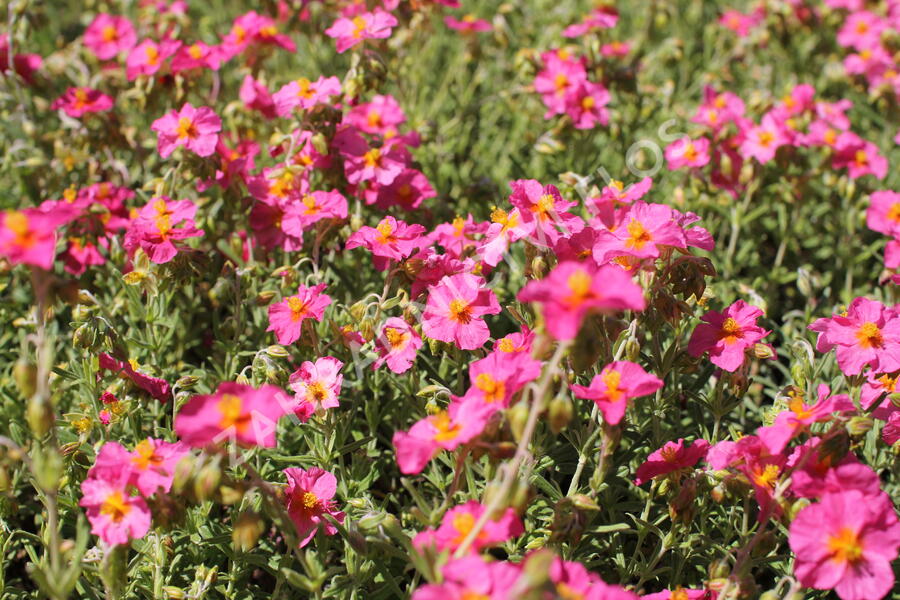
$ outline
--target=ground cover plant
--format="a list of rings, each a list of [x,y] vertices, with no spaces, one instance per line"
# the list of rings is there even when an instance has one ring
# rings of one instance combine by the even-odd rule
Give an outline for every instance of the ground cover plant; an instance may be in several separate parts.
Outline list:
[[[262,2],[9,0],[0,38],[0,546],[1,598],[300,598],[490,600],[876,599],[897,596],[900,417],[900,196],[895,166],[900,159],[900,2],[858,0],[636,1],[284,0]]]

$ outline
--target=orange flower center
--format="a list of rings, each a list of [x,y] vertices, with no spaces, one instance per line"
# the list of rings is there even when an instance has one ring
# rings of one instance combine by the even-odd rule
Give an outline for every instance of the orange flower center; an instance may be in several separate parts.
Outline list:
[[[112,25],[108,25],[103,28],[102,33],[102,40],[105,42],[112,42],[118,40],[118,32]]]
[[[288,297],[288,304],[291,314],[291,320],[295,322],[299,321],[308,316],[309,312],[310,312],[307,303],[297,296]]]
[[[121,491],[114,491],[102,502],[100,509],[100,513],[108,516],[114,523],[119,523],[128,515],[132,508],[127,502]]]
[[[720,334],[720,339],[729,345],[734,343],[742,337],[742,329],[739,323],[733,318],[730,317],[725,319],[721,327]]]
[[[402,349],[406,344],[410,337],[409,333],[388,326],[385,330],[385,336],[389,345],[393,349]]]
[[[626,248],[632,248],[636,250],[641,250],[648,242],[652,241],[652,237],[650,233],[643,225],[643,224],[635,219],[631,219],[630,223],[628,224],[627,229],[629,236],[625,241]]]
[[[397,238],[394,234],[394,230],[390,222],[386,220],[384,220],[375,227],[379,234],[377,239],[378,243],[383,244],[393,243],[397,242]]]
[[[472,319],[472,309],[469,303],[461,299],[455,299],[450,302],[449,309],[449,318],[461,324],[465,325],[470,323]]]
[[[613,368],[601,374],[601,379],[606,387],[606,394],[612,402],[618,402],[622,400],[625,393],[625,391],[619,387],[621,382],[621,373]]]
[[[462,425],[452,423],[447,411],[441,411],[428,419],[436,430],[434,437],[434,441],[442,442],[451,440],[457,437],[461,430]]]
[[[380,149],[374,148],[367,151],[364,155],[364,164],[368,167],[372,168],[380,166],[382,156]]]
[[[872,348],[880,348],[883,344],[883,338],[880,330],[876,323],[870,322],[865,322],[857,331],[855,334],[860,346],[867,349]]]
[[[844,527],[839,530],[837,534],[830,536],[827,542],[828,548],[832,555],[832,561],[842,564],[847,563],[853,564],[861,560],[863,552],[863,546],[858,534],[848,527]]]
[[[584,270],[578,269],[567,278],[567,283],[570,293],[565,300],[566,304],[572,308],[577,308],[590,298],[596,296],[591,288],[592,280],[591,276]]]
[[[156,454],[153,444],[147,440],[142,440],[135,448],[136,456],[132,457],[131,462],[140,470],[145,470],[151,467],[159,467],[163,462],[163,458]]]
[[[217,404],[222,417],[220,423],[220,427],[225,430],[233,428],[239,433],[243,432],[249,427],[251,420],[251,414],[244,413],[242,399],[236,395],[230,394],[224,394]]]
[[[30,227],[27,215],[19,211],[13,210],[7,212],[4,222],[5,227],[15,235],[13,245],[23,249],[28,249],[34,246],[37,242],[37,237]]]
[[[199,135],[193,120],[186,117],[179,117],[176,133],[179,140],[184,139],[194,139]]]
[[[491,403],[504,400],[505,394],[505,382],[501,380],[496,379],[488,373],[481,373],[476,377],[475,384],[476,388],[483,392],[485,401]]]
[[[361,38],[363,33],[367,26],[367,22],[362,16],[357,16],[352,19],[353,26],[354,24],[354,29],[352,33],[352,37],[357,39]]]

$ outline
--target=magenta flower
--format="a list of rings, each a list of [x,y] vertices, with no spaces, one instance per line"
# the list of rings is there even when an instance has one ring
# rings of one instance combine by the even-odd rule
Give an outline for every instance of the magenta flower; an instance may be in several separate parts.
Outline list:
[[[673,170],[685,167],[696,168],[702,167],[710,162],[710,144],[709,139],[702,137],[695,139],[691,139],[687,137],[682,137],[671,143],[665,150],[665,156],[668,168]]]
[[[99,370],[107,370],[131,381],[138,387],[144,390],[152,397],[162,402],[168,401],[171,397],[171,388],[167,381],[143,373],[137,370],[139,367],[135,361],[121,361],[109,354],[101,352],[98,356]]]
[[[319,284],[313,287],[299,286],[298,293],[268,307],[269,323],[268,331],[274,331],[279,344],[288,345],[293,343],[300,338],[303,323],[306,319],[311,318],[317,321],[321,321],[326,307],[332,303],[331,297],[321,292],[326,288],[326,284]]]
[[[286,84],[272,95],[277,115],[282,117],[287,116],[298,106],[304,110],[310,110],[318,104],[329,102],[331,97],[341,94],[341,84],[337,77],[328,77],[320,76],[318,80],[314,81],[301,77]]]
[[[328,515],[342,524],[346,515],[336,509],[336,504],[332,499],[336,493],[337,481],[332,473],[316,467],[306,470],[299,468],[290,468],[283,470],[288,482],[285,491],[285,501],[287,510],[296,528],[299,539],[299,547],[306,546],[320,529],[327,535],[334,535],[339,530],[323,515]]]
[[[841,600],[872,600],[885,597],[894,586],[894,575],[891,563],[897,558],[900,545],[900,527],[891,500],[883,493],[876,496],[867,496],[857,490],[849,490],[844,492],[825,494],[819,502],[803,508],[791,523],[789,535],[790,546],[796,557],[794,572],[801,585],[818,589],[833,589]]]
[[[175,54],[182,44],[179,40],[164,39],[158,43],[147,38],[130,50],[126,63],[126,76],[130,82],[140,76],[152,76],[162,69],[164,62],[171,56]]]
[[[479,555],[470,555],[457,559],[452,559],[442,567],[442,583],[422,585],[416,589],[412,596],[412,600],[509,600],[509,592],[515,585],[520,576],[520,570],[518,566],[505,561],[496,561],[486,562]]]
[[[639,486],[652,479],[683,469],[691,468],[700,460],[705,458],[710,445],[706,440],[699,439],[685,446],[685,440],[682,438],[677,441],[666,442],[662,447],[650,454],[645,462],[637,468],[634,484]]]
[[[614,226],[607,230],[597,231],[597,240],[593,249],[593,257],[599,264],[604,264],[621,256],[630,256],[638,258],[659,258],[661,248],[666,247],[686,248],[687,243],[684,231],[676,219],[681,216],[668,206],[637,201],[629,207],[619,211]]]
[[[212,46],[208,45],[203,42],[198,41],[190,45],[186,45],[179,48],[172,58],[171,68],[173,73],[177,73],[194,69],[207,69],[218,70],[221,65],[222,59],[222,54],[219,46]]]
[[[88,113],[104,112],[110,110],[113,106],[114,102],[111,97],[95,89],[79,87],[69,87],[61,97],[53,101],[51,108],[55,110],[61,109],[69,116],[75,118],[79,118]]]
[[[467,443],[482,433],[490,417],[496,410],[491,406],[479,401],[453,401],[447,410],[430,415],[414,424],[408,432],[398,431],[394,432],[393,441],[397,455],[397,462],[401,472],[405,474],[419,474],[428,462],[442,450],[452,450]]]
[[[126,17],[100,13],[94,19],[85,31],[83,40],[86,47],[90,50],[101,60],[109,60],[121,52],[129,50],[136,44],[136,35],[133,25]]]
[[[445,513],[440,526],[435,530],[426,530],[418,534],[413,541],[413,545],[419,549],[433,544],[438,551],[448,550],[452,553],[461,545],[485,511],[485,506],[474,499],[455,507]],[[512,508],[508,508],[497,518],[488,520],[469,547],[469,552],[478,553],[481,549],[502,543],[524,533],[523,524]]]
[[[370,101],[353,106],[344,116],[343,123],[350,125],[366,133],[384,136],[386,139],[396,136],[398,132],[398,127],[406,121],[406,116],[396,99],[390,95],[376,95]]]
[[[509,201],[519,210],[523,224],[527,226],[531,225],[529,240],[538,245],[544,247],[552,246],[561,237],[567,237],[583,228],[584,224],[581,218],[567,211],[577,203],[563,199],[557,188],[552,185],[542,186],[537,180],[517,180],[509,183],[512,190]]]
[[[597,575],[588,571],[581,563],[565,561],[556,556],[550,568],[550,580],[555,589],[557,598],[583,598],[587,600],[639,600],[636,595],[619,586],[607,584]]]
[[[773,159],[778,148],[788,143],[788,139],[785,133],[783,124],[780,123],[768,112],[763,118],[759,126],[751,127],[746,133],[744,140],[739,149],[741,155],[745,158],[756,158],[762,165]]]
[[[151,513],[143,497],[131,495],[128,489],[130,471],[125,463],[119,471],[105,472],[106,478],[87,478],[81,483],[82,498],[78,504],[85,508],[87,517],[91,525],[91,533],[98,535],[103,542],[111,546],[128,544],[131,540],[141,538],[148,532],[151,522]]]
[[[272,119],[277,116],[276,107],[271,94],[263,83],[255,79],[248,73],[243,80],[239,92],[239,98],[247,108],[258,111],[261,115],[267,119]]]
[[[489,314],[498,314],[501,310],[493,291],[486,287],[484,279],[468,272],[444,277],[434,286],[430,288],[426,307],[423,314],[422,326],[425,335],[437,340],[454,343],[463,350],[473,350],[482,346],[490,336],[490,330],[482,317]]]
[[[508,212],[504,210],[494,207],[491,213],[491,220],[481,245],[477,251],[487,266],[496,266],[505,255],[511,243],[531,235],[535,227],[535,221],[531,220],[527,223],[523,220],[520,210],[516,208]]]
[[[900,320],[893,310],[884,306],[879,302],[862,297],[857,297],[851,302],[845,314],[817,320],[808,328],[819,333],[816,349],[821,352],[826,352],[835,347],[838,366],[847,375],[860,374],[867,365],[877,372],[886,373],[900,370]]]
[[[218,133],[221,129],[221,121],[217,114],[209,107],[194,108],[190,103],[186,103],[179,111],[173,110],[153,122],[151,129],[158,133],[158,151],[163,158],[170,156],[176,147],[182,146],[202,157],[210,156],[215,152],[218,139]]]
[[[386,144],[380,147],[371,147],[364,137],[353,127],[344,127],[338,131],[334,138],[333,143],[344,159],[344,170],[348,182],[355,185],[365,182],[389,185],[403,172],[408,168],[408,152],[404,151],[396,144]]]
[[[545,326],[554,338],[560,340],[570,340],[575,338],[585,317],[591,313],[614,312],[624,310],[644,310],[645,304],[642,290],[625,271],[617,267],[609,266],[597,267],[593,263],[566,261],[558,264],[544,279],[529,281],[516,297],[523,302],[539,302],[542,306],[542,313]]]
[[[405,210],[413,210],[419,208],[423,200],[433,198],[438,195],[427,178],[422,172],[416,169],[406,168],[389,185],[382,185],[371,182],[362,193],[367,205],[372,205],[385,211],[393,206],[398,206]]]
[[[423,234],[427,231],[423,226],[418,224],[410,225],[391,216],[385,216],[376,227],[363,226],[349,237],[344,248],[351,249],[362,246],[368,249],[372,253],[374,266],[380,271],[386,271],[391,261],[400,261],[407,257],[427,241]]]
[[[802,397],[796,396],[790,400],[789,409],[778,414],[773,425],[759,428],[756,433],[771,454],[778,454],[786,447],[789,441],[807,429],[813,423],[831,420],[833,412],[847,412],[855,410],[855,406],[846,394],[830,396],[830,387],[821,383],[818,387],[818,402],[813,405],[805,405]]]
[[[576,397],[593,400],[600,409],[606,422],[612,425],[617,425],[623,417],[629,400],[654,393],[663,386],[663,381],[655,376],[646,372],[640,365],[627,361],[618,361],[605,366],[601,372],[592,379],[590,386],[569,385]]]
[[[293,401],[279,388],[267,384],[257,389],[250,386],[232,382],[222,382],[214,394],[192,396],[175,417],[174,431],[184,443],[193,447],[204,447],[230,440],[243,447],[260,446],[270,448],[275,446],[277,422],[293,405]]]
[[[351,18],[343,17],[338,18],[331,27],[325,30],[326,35],[336,40],[337,52],[342,53],[367,39],[383,39],[390,36],[393,27],[397,26],[398,22],[394,16],[380,9],[376,9],[372,12],[364,12]]]
[[[290,202],[282,222],[284,230],[294,233],[303,231],[321,220],[330,219],[342,220],[347,218],[348,212],[347,199],[338,191],[314,191],[302,195],[299,202]]]
[[[52,267],[55,256],[56,238],[56,229],[71,218],[71,215],[61,212],[47,213],[35,208],[25,208],[20,210],[11,210],[0,212],[0,255],[4,256],[14,264],[28,264],[48,270]]]
[[[866,215],[867,226],[873,230],[895,238],[900,237],[900,193],[888,190],[873,192],[870,197],[870,203]]]
[[[450,15],[444,17],[444,22],[446,26],[457,31],[466,33],[485,32],[489,31],[493,28],[487,20],[477,18],[471,14],[466,14],[460,20]]]
[[[128,483],[138,489],[142,496],[149,497],[160,491],[167,493],[171,488],[176,466],[181,459],[189,453],[189,449],[181,442],[171,443],[158,439],[148,438],[138,443],[133,452],[129,452],[117,442],[107,442],[101,448],[89,473],[89,478],[109,479],[117,477],[119,473],[123,471],[129,474]]]
[[[543,117],[548,119],[558,114],[566,113],[566,105],[568,97],[583,83],[587,81],[587,76],[584,59],[575,59],[569,52],[562,50],[544,52],[541,57],[544,67],[536,76],[534,82],[534,88],[541,96],[548,110]]]
[[[173,259],[180,250],[175,242],[189,238],[202,236],[204,232],[196,228],[193,218],[196,213],[196,205],[190,200],[172,201],[166,197],[152,199],[143,207],[129,224],[122,245],[131,255],[140,247],[154,263],[163,264]]]
[[[698,357],[707,352],[712,363],[727,371],[734,372],[744,364],[745,353],[770,332],[756,326],[756,320],[764,314],[759,308],[747,304],[742,300],[738,300],[722,312],[709,311],[700,319],[705,322],[696,327],[689,341],[688,352],[691,356]]]
[[[498,410],[507,407],[514,395],[528,383],[540,375],[542,366],[540,361],[533,359],[528,352],[518,352],[508,353],[496,349],[483,359],[472,362],[469,367],[470,386],[463,399],[468,400],[475,400],[492,405]]]
[[[340,360],[332,357],[320,357],[315,362],[307,361],[303,362],[298,370],[290,375],[289,384],[295,395],[296,405],[294,409],[295,414],[304,422],[314,413],[323,412],[327,409],[339,406],[338,398],[343,380],[343,376],[340,371],[344,365]]]
[[[380,333],[375,341],[375,346],[379,356],[372,367],[376,369],[386,364],[391,371],[399,374],[407,371],[415,360],[418,350],[422,347],[423,343],[420,336],[411,325],[401,318],[391,317],[385,321]]]

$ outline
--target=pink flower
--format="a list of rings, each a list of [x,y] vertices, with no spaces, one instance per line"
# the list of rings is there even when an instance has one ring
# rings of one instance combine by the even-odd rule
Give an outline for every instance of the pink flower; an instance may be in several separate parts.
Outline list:
[[[573,59],[568,52],[560,50],[543,53],[541,58],[545,68],[536,74],[534,85],[535,91],[542,95],[543,100],[548,109],[544,117],[549,118],[566,112],[566,101],[569,95],[581,84],[587,81],[587,75],[584,59]]]
[[[682,437],[676,442],[666,442],[664,446],[650,454],[645,462],[639,466],[636,472],[635,485],[640,485],[654,478],[684,469],[693,467],[697,462],[705,457],[710,445],[706,440],[699,439],[685,446],[685,441]]]
[[[808,328],[820,333],[816,347],[819,352],[826,352],[836,347],[837,364],[846,375],[860,374],[865,366],[871,367],[874,371],[885,373],[900,370],[900,320],[893,310],[885,307],[879,302],[858,296],[852,301],[845,315],[836,315],[832,318],[818,319]]]
[[[389,13],[376,8],[373,12],[365,12],[350,18],[342,17],[337,19],[331,27],[325,31],[326,35],[336,40],[337,51],[341,53],[367,39],[382,39],[390,36],[392,28],[398,25],[397,19]]]
[[[386,363],[389,369],[395,373],[404,373],[411,367],[416,358],[417,352],[423,345],[421,338],[412,326],[404,320],[397,317],[391,317],[386,320],[375,342],[375,346],[379,356],[372,367],[377,369]]]
[[[606,313],[624,310],[644,310],[645,302],[641,288],[631,280],[630,276],[618,267],[608,266],[598,267],[591,263],[567,261],[558,264],[544,279],[529,281],[516,297],[523,302],[537,302],[541,304],[545,327],[555,339],[570,340],[575,338],[585,316],[595,312]]]
[[[897,557],[900,544],[900,527],[892,504],[886,495],[866,496],[858,490],[849,490],[844,492],[827,494],[817,503],[809,505],[800,511],[790,525],[789,544],[796,558],[794,572],[801,585],[818,589],[833,589],[842,600],[872,600],[885,597],[894,586],[894,575],[891,564]]]
[[[457,559],[452,559],[442,567],[442,583],[423,585],[416,589],[412,596],[412,600],[510,600],[509,593],[514,587],[520,575],[519,566],[503,561],[485,562],[479,555],[470,555]]]
[[[90,88],[74,87],[69,87],[61,97],[57,99],[50,105],[53,110],[61,109],[69,116],[75,118],[79,118],[88,113],[104,112],[110,110],[113,106],[114,102],[111,97],[99,91]]]
[[[873,230],[895,238],[900,237],[900,193],[888,190],[882,190],[871,193],[870,202],[866,215],[867,226]]]
[[[785,448],[790,440],[808,428],[813,423],[830,420],[833,412],[847,412],[855,410],[855,406],[848,396],[844,394],[829,397],[830,387],[821,383],[818,387],[818,400],[816,404],[810,406],[805,404],[802,397],[796,396],[790,400],[789,409],[778,414],[773,425],[759,428],[756,433],[771,454],[778,454]]]
[[[400,261],[407,257],[426,241],[423,235],[426,231],[424,227],[418,224],[410,225],[391,216],[385,216],[376,227],[363,226],[349,237],[344,248],[351,249],[362,246],[368,249],[373,254],[373,263],[378,271],[385,271],[389,266],[391,261]]]
[[[158,151],[163,158],[170,156],[176,147],[182,146],[202,157],[211,156],[215,151],[218,138],[218,133],[221,129],[221,121],[218,115],[209,107],[194,108],[190,103],[186,103],[179,111],[173,110],[153,122],[151,129],[158,133]]]
[[[535,227],[535,221],[524,222],[520,210],[516,208],[508,212],[502,209],[493,207],[491,214],[491,221],[485,234],[484,239],[478,251],[485,264],[492,267],[497,265],[506,253],[510,244],[530,235]]]
[[[756,158],[762,165],[773,159],[778,148],[788,143],[788,139],[781,124],[776,121],[772,114],[767,113],[763,118],[759,126],[752,127],[746,132],[746,136],[739,149],[741,155],[745,158]]]
[[[183,45],[179,40],[165,39],[158,43],[150,39],[146,39],[130,50],[126,63],[126,74],[129,82],[140,76],[148,76],[153,75],[161,69],[166,59],[173,55]]]
[[[25,208],[20,210],[11,210],[0,212],[0,255],[4,256],[14,264],[28,264],[48,270],[52,267],[55,254],[57,227],[71,217],[62,213],[46,213],[34,208]]]
[[[900,439],[900,411],[894,411],[890,416],[882,431],[882,438],[887,445],[894,446]]]
[[[283,470],[288,482],[285,492],[285,501],[287,510],[296,528],[299,539],[299,547],[306,546],[320,529],[327,535],[334,535],[339,530],[323,515],[327,515],[343,524],[345,514],[337,510],[335,503],[332,499],[336,493],[337,481],[333,474],[317,467],[306,470],[299,468],[290,468]]]
[[[355,128],[347,127],[336,133],[333,141],[334,145],[339,151],[344,159],[344,170],[348,182],[355,185],[364,182],[376,183],[380,185],[390,185],[407,167],[408,152],[404,152],[395,144],[386,144],[380,147],[372,147]]]
[[[860,139],[849,131],[840,135],[836,144],[838,149],[833,158],[832,163],[833,168],[847,168],[849,177],[854,179],[870,174],[882,180],[886,175],[888,170],[888,160],[880,154],[878,148],[875,144]],[[847,143],[842,143],[844,136],[852,140]]]
[[[21,54],[15,53],[10,57],[8,36],[0,36],[0,74],[5,74],[10,72],[10,62],[12,65],[12,71],[20,77],[26,84],[30,85],[34,83],[34,73],[42,67],[43,63],[43,58],[37,54]]]
[[[486,314],[498,314],[501,310],[493,291],[486,287],[484,279],[468,272],[444,277],[434,286],[430,288],[426,307],[423,314],[422,326],[425,335],[437,340],[454,343],[463,350],[473,350],[482,346],[491,334],[483,318]]]
[[[439,411],[415,423],[408,432],[398,431],[392,436],[397,455],[397,462],[402,473],[407,474],[419,474],[427,463],[443,449],[453,450],[481,434],[490,417],[495,411],[492,407],[482,402],[474,401],[459,402],[454,400],[446,411]]]
[[[468,14],[459,19],[449,15],[444,18],[444,22],[447,27],[465,33],[484,32],[489,31],[493,28],[488,21],[481,19],[477,19],[474,15]]]
[[[606,422],[611,425],[616,425],[622,420],[629,400],[654,393],[663,386],[663,381],[655,376],[646,372],[640,365],[627,361],[618,361],[605,366],[601,372],[592,379],[590,386],[569,385],[576,397],[593,400],[600,409]]]
[[[581,218],[567,211],[577,203],[563,199],[556,187],[552,185],[542,186],[537,180],[517,180],[509,183],[512,190],[510,201],[519,210],[523,224],[532,226],[530,233],[529,240],[542,247],[549,247],[556,243],[560,237],[567,237],[583,228],[584,224]]]
[[[745,353],[770,332],[756,326],[756,319],[764,314],[759,308],[747,304],[742,300],[738,300],[722,312],[709,311],[700,319],[705,322],[696,327],[689,341],[688,352],[691,356],[698,357],[708,351],[711,362],[724,370],[734,372],[744,364]]]
[[[311,318],[317,321],[321,321],[326,307],[330,305],[332,301],[330,297],[322,292],[326,287],[324,283],[313,287],[299,286],[297,294],[269,306],[268,312],[269,318],[269,326],[267,331],[274,331],[279,344],[288,345],[293,343],[300,338],[303,323],[306,319]]]
[[[348,212],[347,201],[341,193],[336,191],[327,192],[323,191],[314,191],[302,195],[299,202],[293,202],[289,203],[282,222],[285,231],[296,233],[308,228],[318,222],[327,219],[343,220],[347,218]]]
[[[136,35],[133,25],[126,17],[100,13],[94,19],[85,31],[84,36],[84,44],[89,49],[101,60],[107,60],[113,58],[120,52],[130,50],[136,43]]]
[[[619,17],[615,9],[611,7],[601,7],[594,10],[583,18],[581,22],[567,27],[563,30],[563,37],[572,38],[580,37],[592,31],[611,28],[617,24]]]
[[[272,119],[277,116],[275,103],[272,96],[268,91],[264,84],[247,74],[242,83],[239,93],[240,100],[249,108],[258,111],[267,119]]]
[[[386,210],[396,205],[405,210],[413,210],[419,208],[423,200],[436,197],[437,194],[425,175],[417,169],[408,168],[403,171],[388,185],[382,185],[370,182],[368,187],[362,192],[367,205],[373,205],[380,209]]]
[[[303,362],[298,370],[291,374],[289,381],[291,389],[295,392],[296,405],[294,409],[295,414],[304,422],[314,413],[323,412],[327,409],[339,406],[338,397],[344,377],[340,372],[344,363],[334,357],[320,357],[315,362],[307,361]]]
[[[594,259],[600,264],[604,264],[621,256],[632,256],[638,258],[659,258],[662,248],[667,247],[685,248],[687,244],[684,231],[676,219],[682,216],[666,205],[647,203],[643,201],[638,201],[629,207],[618,212],[613,226],[606,230],[599,231],[593,250]]]
[[[401,107],[394,97],[390,95],[375,95],[370,102],[362,103],[351,108],[344,116],[343,122],[356,128],[366,133],[385,136],[386,138],[393,137],[397,134],[399,126],[406,122],[406,117]]]
[[[597,124],[607,125],[609,121],[609,111],[604,107],[609,103],[611,96],[608,90],[601,84],[584,81],[566,97],[566,113],[572,120],[574,128],[581,130],[594,128]]]
[[[135,361],[120,361],[111,355],[101,352],[98,356],[99,369],[111,371],[121,377],[131,381],[138,387],[150,394],[150,396],[162,402],[168,401],[171,397],[171,388],[167,381],[163,379],[144,374],[137,370],[139,367]]]
[[[194,220],[197,208],[190,200],[171,201],[168,197],[153,198],[139,211],[137,216],[129,223],[122,246],[132,254],[140,247],[153,262],[160,264],[168,262],[178,254],[180,248],[173,242],[189,238],[202,236],[204,232],[196,228]]]
[[[220,47],[207,45],[203,42],[198,41],[190,45],[183,46],[174,54],[171,65],[172,73],[178,73],[194,69],[207,69],[218,70],[221,65],[222,59]]]
[[[181,442],[171,443],[152,438],[148,438],[138,443],[133,452],[129,452],[117,442],[107,442],[101,448],[89,473],[89,478],[109,480],[114,479],[122,473],[127,475],[129,485],[135,486],[143,496],[148,497],[160,491],[167,493],[171,487],[176,465],[190,451]]]
[[[318,80],[314,82],[302,77],[288,83],[281,87],[272,97],[278,116],[284,117],[289,115],[296,106],[304,110],[309,110],[321,103],[327,103],[331,97],[341,93],[341,84],[337,77],[328,77],[320,76]]]
[[[550,580],[555,589],[557,598],[583,598],[587,600],[639,600],[636,595],[618,586],[607,584],[597,575],[590,572],[580,563],[565,561],[556,556],[550,568]]]
[[[277,422],[294,402],[281,389],[271,385],[265,385],[257,389],[250,386],[232,382],[222,382],[214,394],[192,396],[175,417],[174,431],[184,443],[193,447],[204,447],[230,441],[244,447],[259,446],[270,448],[275,446]]]
[[[880,46],[882,32],[889,27],[882,17],[868,11],[856,11],[848,15],[837,35],[837,40],[840,45],[862,51]]]
[[[485,511],[485,506],[475,500],[471,500],[464,504],[454,507],[444,514],[440,527],[436,530],[425,530],[414,538],[413,544],[417,549],[433,544],[438,551],[448,550],[452,553],[461,545]],[[477,553],[483,548],[496,545],[523,534],[525,529],[513,508],[507,508],[497,519],[489,519],[469,547],[470,553]]]
[[[696,168],[702,167],[709,163],[710,159],[709,149],[710,145],[709,139],[703,137],[693,140],[687,137],[683,137],[677,139],[668,146],[665,151],[665,156],[669,170],[673,170],[685,167]]]
[[[127,467],[110,473],[107,478],[88,478],[81,483],[82,498],[78,504],[86,509],[87,518],[91,524],[91,533],[99,536],[103,542],[111,546],[128,544],[131,540],[142,538],[150,528],[151,520],[151,513],[143,497],[131,495],[128,490],[130,471]]]
[[[498,410],[507,407],[515,394],[531,381],[537,378],[541,372],[541,362],[532,358],[527,352],[508,353],[496,350],[484,358],[473,362],[469,366],[470,387],[463,398],[467,400],[475,400],[493,405]]]
[[[735,10],[726,10],[719,19],[720,24],[736,33],[740,37],[745,37],[749,34],[750,30],[761,22],[762,18],[757,13],[745,14]]]
[[[715,600],[716,596],[716,592],[705,589],[687,589],[679,586],[672,590],[665,590],[658,592],[639,596],[643,600]]]

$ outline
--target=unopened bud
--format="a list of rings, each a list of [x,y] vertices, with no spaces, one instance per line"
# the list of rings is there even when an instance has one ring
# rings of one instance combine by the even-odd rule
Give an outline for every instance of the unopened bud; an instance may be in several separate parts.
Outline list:
[[[557,434],[565,428],[571,420],[574,413],[574,408],[572,400],[566,395],[556,397],[550,402],[548,411],[549,423],[552,433]]]
[[[232,535],[233,549],[246,552],[255,547],[259,538],[262,533],[265,525],[259,515],[252,511],[246,511],[239,516],[234,525]]]
[[[258,293],[255,299],[255,304],[258,306],[264,306],[269,304],[276,295],[276,292],[271,290],[263,291]]]
[[[529,414],[529,407],[527,403],[523,402],[519,402],[512,407],[507,411],[507,415],[513,435],[517,441],[521,440]]]
[[[762,343],[755,343],[753,349],[753,353],[756,358],[762,360],[773,359],[776,355],[774,349],[770,345]]]
[[[188,376],[183,376],[176,380],[176,384],[179,389],[189,389],[195,386],[198,381],[199,381],[199,377],[191,375],[186,375]]]
[[[217,490],[221,481],[221,469],[217,463],[213,462],[203,466],[198,473],[194,481],[194,492],[197,499],[202,502],[211,499]]]
[[[14,365],[13,376],[22,398],[29,399],[35,394],[36,388],[36,380],[37,370],[35,366],[25,359],[20,358]]]
[[[851,418],[847,424],[847,432],[853,437],[859,437],[864,435],[873,428],[874,422],[871,417],[856,416]]]
[[[273,345],[266,347],[266,354],[273,358],[285,358],[289,357],[289,354],[285,348],[279,345]]]

